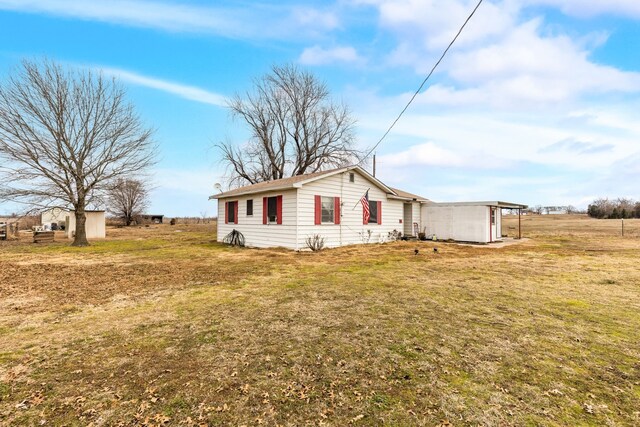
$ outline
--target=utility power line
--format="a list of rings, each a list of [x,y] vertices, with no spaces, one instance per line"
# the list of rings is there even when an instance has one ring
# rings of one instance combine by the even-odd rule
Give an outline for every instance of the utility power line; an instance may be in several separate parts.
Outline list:
[[[423,88],[436,69],[460,35],[465,27],[476,12],[484,0],[479,0],[475,7],[466,19],[452,40],[446,48],[427,76],[426,77],[397,117],[378,141],[360,161],[358,164],[362,163],[364,159],[368,158],[387,136]]]

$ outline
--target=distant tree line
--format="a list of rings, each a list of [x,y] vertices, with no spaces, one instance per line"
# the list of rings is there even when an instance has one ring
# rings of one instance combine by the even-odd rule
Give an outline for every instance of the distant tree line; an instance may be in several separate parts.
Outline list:
[[[587,212],[590,217],[599,218],[617,219],[632,218],[640,218],[640,201],[637,202],[632,199],[620,198],[614,200],[610,200],[607,198],[600,198],[591,203],[588,207]]]
[[[534,214],[547,214],[554,213],[577,214],[586,213],[577,208],[572,205],[562,206],[548,206],[536,205],[531,207],[526,211]]]

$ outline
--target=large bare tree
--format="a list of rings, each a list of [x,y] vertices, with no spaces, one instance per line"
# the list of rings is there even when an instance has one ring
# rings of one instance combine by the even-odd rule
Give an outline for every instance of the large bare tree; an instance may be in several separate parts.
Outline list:
[[[38,207],[57,206],[74,208],[77,225],[73,245],[78,246],[88,245],[85,229],[85,209],[119,178],[139,174],[154,163],[156,146],[152,138],[152,130],[144,127],[132,104],[126,101],[124,88],[113,79],[91,71],[67,69],[49,60],[37,61],[24,60],[17,70],[0,85],[0,199]]]
[[[319,171],[327,168],[343,166],[358,160],[361,153],[356,150],[353,131],[354,121],[347,107],[331,100],[327,86],[313,75],[292,65],[273,66],[271,72],[254,81],[254,89],[242,96],[238,95],[228,101],[228,106],[234,118],[238,118],[246,124],[250,132],[250,140],[240,147],[230,142],[218,144],[224,162],[228,164],[230,184],[249,184]]]
[[[107,191],[107,198],[106,205],[109,212],[122,218],[127,226],[131,225],[135,218],[143,213],[148,206],[149,200],[149,192],[143,181],[135,179],[124,179],[120,178]]]

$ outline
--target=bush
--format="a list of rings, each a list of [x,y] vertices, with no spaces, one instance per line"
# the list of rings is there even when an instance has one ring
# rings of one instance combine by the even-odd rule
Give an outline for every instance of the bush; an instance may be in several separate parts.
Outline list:
[[[324,238],[318,234],[314,234],[313,236],[310,236],[306,238],[306,244],[308,248],[315,252],[315,251],[319,251],[323,249],[324,247]]]

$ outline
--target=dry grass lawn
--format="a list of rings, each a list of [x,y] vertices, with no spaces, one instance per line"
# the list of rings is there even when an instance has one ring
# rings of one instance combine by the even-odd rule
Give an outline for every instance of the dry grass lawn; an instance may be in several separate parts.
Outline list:
[[[109,238],[86,248],[72,248],[63,243],[36,245],[23,242],[0,244],[0,425],[337,425],[640,425],[640,221],[626,221],[626,236],[620,237],[620,221],[590,219],[578,216],[524,217],[523,230],[530,241],[499,249],[430,242],[404,242],[343,248],[315,253],[231,248],[215,243],[214,226],[166,226],[108,230]],[[517,220],[505,220],[505,232]]]

